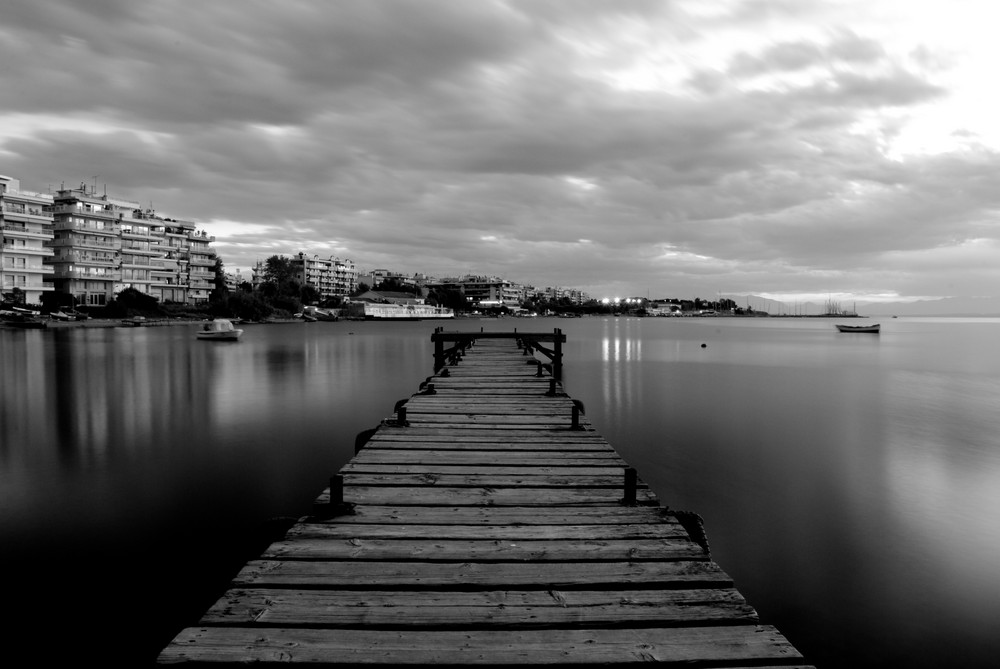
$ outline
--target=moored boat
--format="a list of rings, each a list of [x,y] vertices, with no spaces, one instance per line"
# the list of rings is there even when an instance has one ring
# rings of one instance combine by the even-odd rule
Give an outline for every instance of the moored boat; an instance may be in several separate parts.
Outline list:
[[[206,324],[196,333],[197,339],[227,341],[234,341],[239,339],[243,333],[243,329],[237,329],[229,319],[216,319]]]
[[[47,327],[47,322],[39,319],[33,315],[17,312],[5,312],[2,317],[2,322],[7,325],[23,329],[43,329]]]
[[[854,333],[880,333],[880,324],[862,325],[858,326],[837,324],[836,326],[839,332]]]

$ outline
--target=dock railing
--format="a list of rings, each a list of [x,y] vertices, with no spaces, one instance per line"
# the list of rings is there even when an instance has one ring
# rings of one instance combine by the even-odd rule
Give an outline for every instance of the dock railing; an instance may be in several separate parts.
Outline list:
[[[519,333],[516,328],[511,332],[486,332],[481,328],[480,332],[445,332],[443,326],[435,329],[431,338],[434,345],[434,372],[438,373],[449,364],[456,364],[477,339],[483,338],[504,339],[516,339],[525,356],[538,353],[547,358],[548,362],[538,361],[538,376],[543,376],[543,369],[549,372],[554,380],[562,381],[562,345],[566,340],[566,336],[560,328],[555,328],[552,333]],[[544,346],[541,342],[552,343],[551,349]]]

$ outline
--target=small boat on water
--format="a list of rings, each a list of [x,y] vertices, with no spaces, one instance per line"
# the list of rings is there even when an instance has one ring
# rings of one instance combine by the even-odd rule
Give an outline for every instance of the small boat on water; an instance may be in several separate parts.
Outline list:
[[[8,311],[3,313],[2,320],[3,323],[10,326],[23,329],[45,329],[48,323],[32,315],[19,312],[12,312]]]
[[[837,324],[836,326],[839,332],[854,333],[880,333],[880,324],[862,325],[858,326]]]
[[[216,319],[206,324],[196,333],[197,339],[227,341],[234,341],[239,339],[243,333],[243,329],[237,329],[229,319]]]

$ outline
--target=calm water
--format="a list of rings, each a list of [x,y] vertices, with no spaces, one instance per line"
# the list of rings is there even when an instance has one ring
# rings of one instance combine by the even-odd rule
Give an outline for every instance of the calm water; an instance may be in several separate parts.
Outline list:
[[[815,319],[658,319],[587,318],[454,322],[447,329],[549,330],[559,326],[568,336],[564,388],[587,406],[587,416],[671,508],[697,511],[705,520],[714,559],[729,573],[765,621],[777,625],[817,666],[994,666],[1000,647],[995,631],[1000,611],[1000,319],[889,319],[880,336],[838,334],[830,321]],[[353,455],[354,436],[378,423],[431,372],[433,322],[388,324],[341,322],[247,327],[243,341],[235,344],[198,342],[191,327],[0,332],[0,557],[4,566],[6,615],[17,637],[50,639],[55,655],[78,656],[82,647],[124,664],[148,660],[215,601],[239,565],[266,545],[267,518],[304,515],[331,475]]]

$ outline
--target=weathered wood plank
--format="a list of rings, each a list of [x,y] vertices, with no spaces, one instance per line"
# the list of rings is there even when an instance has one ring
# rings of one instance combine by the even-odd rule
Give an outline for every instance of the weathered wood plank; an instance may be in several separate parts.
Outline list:
[[[570,422],[570,416],[569,411],[562,415],[556,414],[536,414],[508,415],[473,413],[442,413],[418,412],[412,413],[408,411],[406,416],[410,423],[417,425],[432,424],[474,424],[503,429],[516,426],[523,430],[525,426],[564,426],[568,429]],[[579,424],[584,424],[582,417]]]
[[[556,506],[544,508],[451,506],[447,507],[402,507],[387,505],[364,505],[356,507],[350,514],[339,516],[329,521],[310,519],[309,522],[333,522],[345,524],[362,523],[373,523],[440,524],[453,523],[464,525],[542,525],[551,526],[564,525],[653,523],[676,524],[677,520],[657,507],[609,505],[602,507],[589,507],[583,508]]]
[[[499,505],[503,506],[544,507],[555,505],[597,505],[618,504],[622,498],[622,491],[610,488],[552,488],[530,489],[530,494],[524,494],[527,489],[481,488],[448,488],[432,486],[412,487],[358,486],[346,485],[344,489],[344,501],[353,504],[381,504],[389,495],[397,505]],[[640,503],[656,504],[657,500],[654,494],[647,489],[639,489],[636,494]],[[330,499],[328,489],[317,497],[317,504],[322,505]]]
[[[305,626],[352,627],[377,626],[381,627],[444,628],[462,627],[521,628],[575,625],[598,625],[613,627],[636,625],[695,625],[722,622],[729,624],[754,624],[759,622],[755,611],[736,590],[729,588],[678,590],[652,590],[580,591],[576,590],[490,591],[344,591],[248,588],[232,590],[212,607],[200,621],[202,625],[235,624],[301,627]]]
[[[355,663],[371,663],[407,665],[604,664],[619,665],[650,662],[699,663],[701,667],[713,662],[766,661],[800,660],[801,656],[777,630],[765,624],[675,628],[501,630],[465,631],[322,629],[238,627],[195,627],[185,630],[165,649],[159,660],[164,663],[201,661],[308,663],[312,666],[333,666]]]
[[[247,563],[233,580],[233,587],[271,587],[356,588],[361,589],[374,587],[411,589],[416,588],[481,589],[540,587],[547,589],[558,588],[625,588],[641,584],[658,588],[732,587],[732,580],[714,563],[709,561],[549,562],[541,561],[525,562],[396,562],[283,560],[255,560]]]
[[[285,541],[294,541],[301,538],[320,539],[386,539],[491,540],[495,541],[574,540],[662,539],[677,538],[687,541],[687,533],[680,524],[657,523],[616,524],[608,525],[477,525],[379,524],[299,523],[286,534]]]
[[[417,560],[460,561],[554,562],[565,563],[569,561],[632,561],[707,560],[708,556],[702,548],[692,542],[672,538],[667,540],[652,539],[636,539],[593,541],[471,541],[424,539],[390,540],[380,539],[363,539],[340,540],[324,538],[274,542],[260,557],[265,560],[299,559],[320,560],[412,561]]]
[[[429,437],[423,440],[406,441],[397,439],[372,439],[363,446],[367,448],[410,450],[528,450],[536,452],[555,451],[580,451],[603,452],[614,451],[606,443],[599,441],[554,441],[550,442],[517,440],[505,441],[493,437],[473,438],[456,438],[450,441],[445,437]]]
[[[483,469],[479,466],[454,465],[444,466],[430,464],[391,464],[350,462],[341,469],[341,474],[349,475],[354,483],[361,482],[355,475],[387,475],[414,476],[423,474],[455,477],[461,475],[475,476],[483,474]],[[531,477],[542,483],[548,478],[569,476],[578,477],[598,477],[613,478],[616,483],[621,483],[623,468],[614,466],[588,467],[573,467],[551,466],[540,467],[526,466],[497,466],[490,469],[490,475],[503,476]],[[441,483],[444,479],[432,477],[431,482]]]
[[[461,428],[443,429],[439,426],[414,428],[405,428],[382,426],[377,429],[370,439],[374,441],[400,441],[406,443],[417,443],[423,441],[465,441],[469,443],[481,442],[510,444],[515,443],[533,444],[548,443],[560,444],[565,443],[585,444],[596,443],[611,449],[605,438],[593,431],[576,431],[563,428],[536,428],[529,430],[506,430],[500,434],[494,434],[477,429],[465,429]]]
[[[505,452],[494,450],[455,451],[439,452],[428,450],[413,450],[364,448],[355,456],[354,461],[360,464],[376,463],[417,464],[429,462],[445,465],[473,465],[488,466],[492,463],[498,466],[615,466],[626,467],[627,463],[613,451],[603,452],[576,451],[562,452],[548,451],[512,450]]]
[[[352,472],[345,476],[345,484],[350,485],[373,486],[414,486],[421,485],[451,487],[515,487],[530,488],[577,487],[612,488],[621,489],[623,485],[623,476],[620,469],[616,474],[604,475],[572,474],[555,475],[498,473],[482,474],[452,474],[439,467],[437,472],[413,473],[394,472],[390,473]]]

